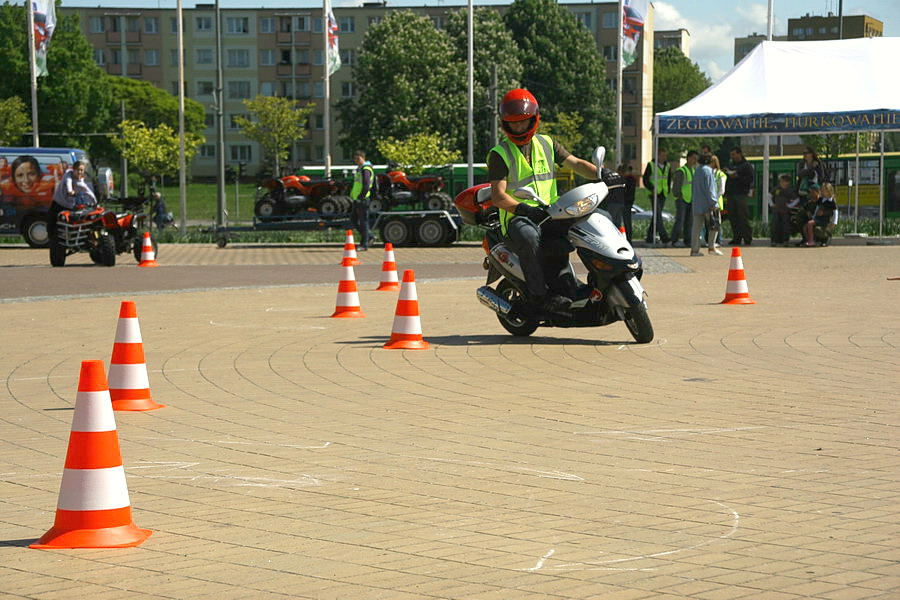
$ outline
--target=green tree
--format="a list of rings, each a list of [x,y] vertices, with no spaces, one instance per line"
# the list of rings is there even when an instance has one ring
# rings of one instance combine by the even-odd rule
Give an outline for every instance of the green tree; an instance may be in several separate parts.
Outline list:
[[[654,115],[680,106],[701,93],[711,85],[711,81],[696,64],[675,47],[654,50],[653,107]],[[659,146],[668,150],[672,159],[690,149],[697,149],[705,143],[715,152],[721,142],[721,138],[660,138]]]
[[[459,160],[460,154],[454,150],[437,134],[425,132],[418,133],[401,140],[390,137],[379,140],[376,144],[378,152],[387,160],[398,164],[411,174],[417,174],[423,172],[426,166],[446,165]]]
[[[19,98],[14,96],[0,101],[0,145],[16,145],[20,143],[23,136],[30,131],[30,120],[25,103]]]
[[[602,61],[592,35],[575,18],[570,11],[551,0],[515,0],[505,15],[505,22],[517,44],[524,69],[522,83],[536,95],[541,107],[542,120],[559,121],[559,113],[578,113],[584,119],[582,140],[578,146],[568,149],[586,157],[597,144],[611,145],[615,138],[615,97],[606,82],[605,65]]]
[[[390,137],[403,139],[422,132],[434,132],[455,147],[464,147],[466,126],[466,88],[465,65],[455,60],[453,44],[447,32],[436,30],[430,18],[418,16],[408,10],[390,12],[382,21],[368,30],[360,48],[358,62],[353,71],[354,80],[359,92],[357,97],[347,99],[338,104],[338,113],[342,126],[341,144],[346,152],[358,149],[370,150],[374,140]],[[376,154],[372,159],[377,161],[383,158]]]
[[[492,68],[496,66],[497,78],[497,101],[507,91],[520,86],[523,68],[517,52],[509,52],[517,46],[498,11],[488,7],[475,8],[473,16],[474,42],[473,46],[474,80],[474,131],[475,161],[482,161],[492,146],[492,134],[497,125],[496,102],[492,98]],[[454,44],[456,61],[466,66],[468,49],[468,10],[464,8],[449,13],[446,29]]]
[[[845,134],[802,135],[801,139],[808,146],[814,149],[821,158],[836,158],[841,154],[856,154],[856,134],[852,133]],[[870,152],[875,146],[876,135],[869,132],[860,132],[860,152]]]
[[[48,51],[49,76],[38,78],[38,117],[42,143],[85,148],[92,153],[106,142],[101,136],[88,136],[84,134],[110,131],[113,99],[106,75],[94,62],[92,49],[80,29],[78,15],[59,15],[55,32]],[[17,96],[30,107],[30,78],[28,64],[26,13],[23,5],[2,4],[0,8],[0,54],[3,58],[3,75],[0,79],[0,97]]]
[[[280,163],[288,158],[290,145],[296,140],[306,136],[306,125],[309,116],[315,107],[313,102],[302,108],[296,100],[280,97],[259,96],[253,99],[242,101],[252,117],[250,119],[240,116],[235,119],[243,134],[261,144],[267,156],[273,160],[275,177],[280,177]]]
[[[123,134],[112,139],[113,144],[120,154],[128,160],[130,168],[139,174],[148,185],[154,177],[177,175],[179,155],[179,135],[173,128],[164,123],[154,128],[137,121],[125,120],[118,126]],[[189,163],[199,147],[205,141],[202,136],[188,132],[185,136],[185,160]]]
[[[583,118],[580,114],[574,113],[558,112],[556,121],[541,120],[540,132],[551,136],[566,148],[575,148],[580,147],[584,137],[582,132]]]

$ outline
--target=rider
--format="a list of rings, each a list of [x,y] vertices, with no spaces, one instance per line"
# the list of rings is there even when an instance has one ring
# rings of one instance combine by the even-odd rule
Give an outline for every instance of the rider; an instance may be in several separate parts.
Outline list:
[[[556,293],[547,283],[547,273],[553,281],[565,266],[570,248],[566,233],[571,223],[564,220],[547,220],[547,212],[531,199],[518,199],[510,194],[520,187],[529,187],[549,205],[558,199],[555,174],[555,165],[567,166],[583,177],[593,180],[598,179],[598,167],[573,155],[547,135],[536,134],[540,120],[539,104],[532,93],[524,89],[514,89],[504,94],[499,107],[500,119],[505,138],[488,152],[487,161],[492,204],[500,210],[501,231],[520,258],[530,296],[535,305],[541,310],[550,312],[566,310],[571,303],[570,299]]]
[[[365,252],[373,238],[369,231],[368,210],[368,204],[374,192],[375,174],[371,162],[367,161],[364,150],[356,150],[353,154],[353,159],[357,166],[350,194],[354,204],[351,209],[351,225],[360,230],[361,242],[358,249]]]
[[[76,161],[71,168],[64,175],[57,185],[53,195],[53,200],[49,209],[47,221],[48,234],[51,239],[55,237],[58,214],[63,211],[73,209],[80,205],[92,206],[97,204],[96,196],[92,187],[85,179],[85,164],[81,161]]]

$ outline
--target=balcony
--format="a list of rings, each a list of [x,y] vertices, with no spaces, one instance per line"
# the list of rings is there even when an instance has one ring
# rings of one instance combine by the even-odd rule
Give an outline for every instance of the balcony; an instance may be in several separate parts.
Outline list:
[[[126,44],[141,44],[141,31],[130,31],[125,33],[125,40]],[[106,31],[106,43],[109,45],[114,45],[121,44],[121,37],[119,32]]]
[[[308,77],[311,75],[311,65],[307,63],[299,63],[293,66],[295,67],[293,75],[295,76]],[[280,77],[292,77],[291,64],[278,64],[276,67],[276,74]]]
[[[310,46],[312,34],[308,31],[298,31],[293,33],[293,44],[296,46]],[[276,32],[276,42],[281,45],[290,45],[292,42],[292,32]],[[323,34],[315,34],[321,37]]]
[[[136,64],[132,63],[127,65],[127,75],[130,77],[141,77],[143,73],[143,64]],[[122,66],[118,64],[107,63],[105,66],[107,74],[118,76],[122,76]]]

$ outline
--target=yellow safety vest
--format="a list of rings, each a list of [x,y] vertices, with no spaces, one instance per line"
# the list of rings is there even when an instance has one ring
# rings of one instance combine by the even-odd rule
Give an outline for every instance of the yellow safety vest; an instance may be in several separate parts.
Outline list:
[[[651,181],[657,194],[665,197],[668,186],[669,166],[667,161],[661,170],[656,161],[651,161]]]
[[[375,174],[370,162],[365,162],[354,174],[354,179],[350,194],[352,199],[356,201],[362,189],[363,183],[362,176],[362,172],[366,170],[370,171],[370,184],[368,192],[365,199],[370,198],[373,194],[375,183]]]
[[[716,170],[715,175],[717,188],[718,188],[720,179],[724,180],[728,176],[721,170]],[[720,210],[724,210],[724,196],[720,195],[718,198],[718,206]]]
[[[691,203],[692,199],[692,181],[694,170],[687,165],[683,165],[677,170],[683,173],[683,181],[681,187],[681,194],[685,203]]]
[[[508,167],[507,182],[507,193],[512,195],[515,190],[521,187],[530,187],[543,200],[549,204],[554,203],[558,198],[555,174],[555,165],[552,139],[546,135],[539,134],[532,137],[531,165],[525,158],[520,148],[506,138],[488,152],[488,159],[491,152],[496,152]],[[509,221],[514,217],[514,213],[501,209],[500,216],[501,231],[505,236]],[[530,199],[517,199],[521,202],[532,205],[538,204]]]

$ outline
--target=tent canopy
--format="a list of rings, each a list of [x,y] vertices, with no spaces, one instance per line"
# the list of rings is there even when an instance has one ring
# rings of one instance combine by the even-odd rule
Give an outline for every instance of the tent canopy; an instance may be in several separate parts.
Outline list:
[[[900,77],[896,76],[896,62],[900,52],[900,38],[862,38],[848,40],[792,42],[764,41],[710,88],[681,106],[658,114],[658,136],[710,136],[827,133],[900,130]]]

